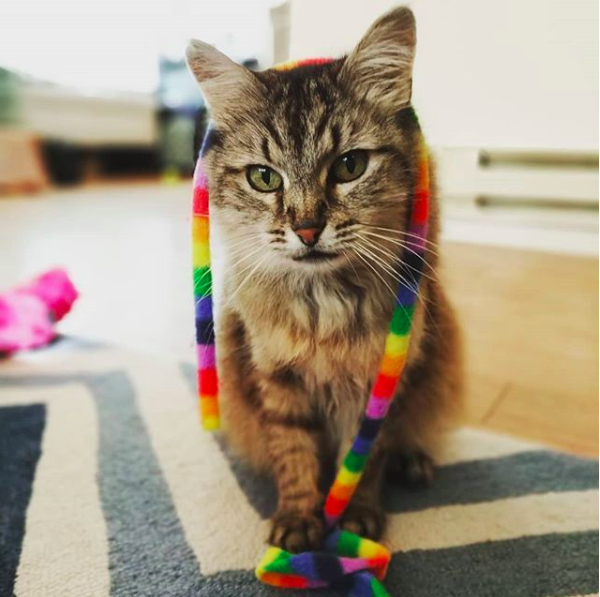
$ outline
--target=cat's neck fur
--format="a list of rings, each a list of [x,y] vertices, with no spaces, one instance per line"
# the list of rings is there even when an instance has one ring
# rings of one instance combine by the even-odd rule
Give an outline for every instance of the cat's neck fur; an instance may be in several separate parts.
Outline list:
[[[231,292],[236,293],[233,306],[245,319],[264,326],[267,333],[273,326],[289,328],[296,335],[305,335],[315,342],[325,342],[343,338],[356,341],[363,336],[374,332],[385,333],[393,306],[393,295],[374,274],[348,266],[335,271],[327,272],[286,271],[277,275],[265,273],[250,284],[236,289],[238,276],[232,275]],[[386,282],[392,289],[396,286],[389,275]]]

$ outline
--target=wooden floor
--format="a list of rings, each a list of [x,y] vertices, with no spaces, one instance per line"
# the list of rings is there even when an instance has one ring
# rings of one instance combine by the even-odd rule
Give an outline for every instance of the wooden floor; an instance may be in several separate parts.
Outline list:
[[[518,250],[451,243],[443,247],[445,280],[462,322],[465,343],[467,376],[467,421],[472,424],[531,439],[581,454],[598,456],[598,261],[594,259],[546,254]]]
[[[466,417],[467,423],[527,438],[582,454],[598,455],[598,260],[468,244],[448,243],[442,246],[443,272],[464,328],[468,384]],[[7,287],[44,269],[59,264],[67,266],[81,292],[81,300],[61,325],[63,332],[95,337],[139,348],[190,358],[193,353],[193,311],[189,265],[189,183],[170,187],[155,185],[106,186],[51,193],[42,197],[0,199],[0,288]]]

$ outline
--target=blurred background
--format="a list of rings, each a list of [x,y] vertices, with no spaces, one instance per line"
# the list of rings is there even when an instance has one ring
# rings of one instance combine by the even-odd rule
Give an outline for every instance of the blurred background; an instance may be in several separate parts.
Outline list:
[[[0,7],[0,291],[56,264],[66,267],[83,295],[73,312],[62,324],[61,331],[184,358],[192,358],[193,332],[189,236],[190,178],[195,152],[206,124],[206,107],[182,57],[191,36],[213,44],[232,58],[257,70],[294,58],[341,55],[351,49],[374,19],[397,3],[390,0],[351,3],[340,0],[145,0],[9,0]],[[527,437],[585,454],[598,454],[598,8],[597,0],[502,0],[414,0],[408,3],[416,13],[419,41],[414,80],[414,102],[438,161],[443,215],[442,269],[465,330],[468,375],[467,422]]]

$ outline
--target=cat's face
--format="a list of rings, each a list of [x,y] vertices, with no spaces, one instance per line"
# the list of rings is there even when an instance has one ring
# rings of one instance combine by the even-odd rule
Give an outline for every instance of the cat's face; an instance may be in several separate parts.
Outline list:
[[[393,251],[395,245],[380,242],[403,232],[408,221],[406,200],[414,182],[410,129],[403,115],[410,99],[410,79],[415,36],[412,14],[401,8],[377,22],[349,58],[319,65],[298,67],[292,70],[251,73],[204,44],[194,44],[188,54],[190,65],[200,80],[211,107],[213,126],[204,160],[209,171],[212,218],[217,221],[235,261],[246,260],[249,266],[266,269],[294,268],[306,272],[327,271],[347,263],[360,265]]]

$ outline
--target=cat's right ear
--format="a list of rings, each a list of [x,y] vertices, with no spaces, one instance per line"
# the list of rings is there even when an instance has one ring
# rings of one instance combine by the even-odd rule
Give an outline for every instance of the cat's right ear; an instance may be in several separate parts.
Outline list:
[[[399,7],[386,14],[374,23],[357,46],[346,59],[342,68],[341,77],[366,100],[394,110],[402,109],[410,103],[412,86],[412,70],[415,53],[416,37],[415,17],[409,7]]]
[[[214,47],[198,40],[190,40],[186,50],[186,58],[188,66],[198,82],[205,98],[213,115],[218,117],[220,113],[224,113],[235,101],[239,101],[256,83],[253,73],[244,67],[234,62]]]

